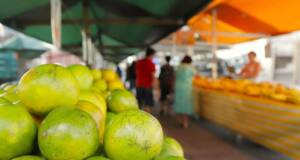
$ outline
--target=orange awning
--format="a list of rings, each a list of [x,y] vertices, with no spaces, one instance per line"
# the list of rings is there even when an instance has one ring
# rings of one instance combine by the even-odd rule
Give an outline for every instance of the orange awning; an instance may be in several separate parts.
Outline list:
[[[209,42],[211,41],[211,34],[209,34],[212,29],[212,10],[216,8],[217,14],[217,18],[216,27],[218,38],[218,42],[223,43],[234,43],[246,41],[258,38],[254,35],[276,35],[291,32],[296,30],[300,30],[300,10],[299,8],[300,4],[300,0],[213,0],[205,9],[195,16],[189,20],[188,24],[192,31],[198,32],[202,33],[201,38]]]

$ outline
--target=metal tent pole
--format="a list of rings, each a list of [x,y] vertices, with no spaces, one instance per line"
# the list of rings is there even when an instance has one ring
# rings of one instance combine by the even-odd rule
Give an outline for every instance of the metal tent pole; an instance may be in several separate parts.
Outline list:
[[[217,9],[213,9],[212,12],[212,24],[211,37],[212,41],[211,39],[212,46],[211,50],[212,52],[212,78],[216,79],[218,76],[217,56],[217,26]]]

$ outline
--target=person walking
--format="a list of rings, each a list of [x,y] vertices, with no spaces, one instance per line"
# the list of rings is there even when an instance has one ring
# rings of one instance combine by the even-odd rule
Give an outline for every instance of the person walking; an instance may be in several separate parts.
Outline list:
[[[175,76],[174,69],[170,64],[171,57],[169,56],[165,56],[166,64],[163,65],[160,70],[159,78],[160,96],[160,114],[162,115],[170,113],[170,107],[171,103],[170,96],[173,92],[174,80]]]
[[[189,56],[185,56],[182,60],[180,65],[179,66],[176,71],[175,92],[175,99],[174,110],[176,114],[178,122],[180,123],[181,127],[186,128],[188,128],[189,124],[189,116],[193,114],[194,113],[192,89],[192,85],[193,77],[195,76],[196,72],[195,68],[191,65],[193,59]]]
[[[135,64],[137,62],[133,61],[131,65],[128,65],[126,72],[127,76],[126,74],[126,79],[129,83],[129,89],[133,91],[135,89],[136,85],[135,86],[136,82],[135,83],[136,79],[136,75]]]
[[[138,102],[140,106],[143,110],[147,112],[151,112],[151,108],[154,107],[153,89],[153,85],[155,80],[155,66],[152,60],[156,52],[155,50],[151,48],[147,48],[146,51],[146,56],[142,59],[138,60],[136,63],[136,89]]]

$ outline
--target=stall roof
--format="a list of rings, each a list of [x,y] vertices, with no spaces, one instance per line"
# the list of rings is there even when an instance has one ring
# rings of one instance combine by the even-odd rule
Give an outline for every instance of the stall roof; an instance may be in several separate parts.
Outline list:
[[[0,50],[1,54],[5,53],[6,52],[20,52],[19,56],[26,58],[32,58],[36,57],[40,55],[44,52],[55,48],[52,44],[47,43],[34,38],[23,34],[12,29],[4,26],[0,23]]]
[[[241,42],[254,39],[260,37],[269,36],[287,33],[300,29],[300,21],[297,20],[300,19],[299,3],[300,4],[299,0],[227,0],[214,0],[203,10],[198,14],[189,20],[189,25],[192,30],[202,32],[202,39],[207,41],[211,41],[211,37],[210,33],[212,29],[212,23],[213,19],[212,14],[212,10],[216,9],[217,15],[217,19],[216,23],[217,28],[218,42],[225,43],[234,43]]]
[[[154,43],[184,25],[187,20],[210,2],[212,0],[187,0],[183,1],[179,0],[63,0],[62,26],[62,44],[65,49],[77,47],[81,45],[81,29],[84,28],[84,24],[90,24],[90,31],[93,39],[97,44],[106,58],[112,60],[116,61],[120,59],[115,57],[125,57],[138,52],[142,49]],[[49,0],[10,0],[8,1],[0,1],[0,21],[7,25],[23,32],[29,35],[51,43],[50,16],[50,7]],[[89,12],[89,20],[84,19],[84,14]],[[89,11],[85,12],[86,8]]]

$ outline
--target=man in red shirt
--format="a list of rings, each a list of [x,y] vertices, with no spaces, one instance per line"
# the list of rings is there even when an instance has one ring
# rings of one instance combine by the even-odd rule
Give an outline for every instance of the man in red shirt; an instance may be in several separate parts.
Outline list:
[[[150,112],[152,107],[154,106],[154,102],[152,90],[155,77],[155,66],[153,62],[152,63],[153,55],[154,57],[156,51],[155,50],[151,48],[147,48],[146,53],[146,57],[137,61],[136,64],[136,83],[137,93],[137,97],[140,107],[142,107],[145,111]]]

